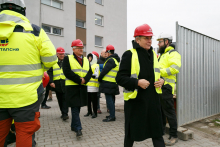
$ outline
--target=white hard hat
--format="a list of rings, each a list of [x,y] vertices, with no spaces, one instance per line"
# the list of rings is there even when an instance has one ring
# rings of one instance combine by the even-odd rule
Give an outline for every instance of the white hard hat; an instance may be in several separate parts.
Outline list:
[[[173,39],[172,35],[165,33],[161,33],[158,38],[157,41],[159,41],[161,39],[167,39],[172,40]]]
[[[0,0],[0,5],[3,4],[7,3],[11,3],[21,7],[25,9],[26,7],[24,1],[25,0]]]

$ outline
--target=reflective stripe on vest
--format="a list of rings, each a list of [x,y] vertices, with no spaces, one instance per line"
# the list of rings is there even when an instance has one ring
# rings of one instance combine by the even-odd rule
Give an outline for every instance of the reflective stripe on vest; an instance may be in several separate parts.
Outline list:
[[[54,47],[51,42],[47,44],[43,44],[42,41],[47,40],[48,37],[44,31],[39,27],[34,28],[26,17],[20,14],[13,11],[8,10],[4,10],[0,12],[0,20],[1,24],[0,29],[1,29],[0,38],[1,42],[0,53],[0,108],[19,108],[27,106],[32,104],[36,102],[38,98],[37,90],[42,83],[43,71],[43,64],[49,68],[53,66],[56,62],[54,55],[56,55]],[[44,63],[41,59],[52,59],[50,58],[51,56],[53,61]],[[15,26],[21,26],[23,31],[16,31]],[[37,32],[38,35],[34,34]]]
[[[64,76],[62,68],[59,67],[58,63],[56,63],[53,67],[53,79],[54,81],[57,80],[63,79],[64,80],[67,78]]]
[[[136,49],[130,49],[131,53],[132,51],[131,67],[131,74],[130,78],[134,78],[138,79],[138,78],[140,71],[140,66],[138,57]],[[136,89],[133,91],[129,91],[124,88],[123,93],[125,102],[126,101],[128,101],[130,99],[135,99],[137,97],[138,89]],[[160,79],[160,73],[159,64],[158,62],[156,53],[153,50],[154,58],[154,67],[155,81],[159,81],[157,80]],[[159,88],[155,88],[157,93],[161,94],[162,92]]]
[[[89,66],[89,62],[87,58],[85,57],[83,57],[83,68],[79,63],[76,59],[75,59],[73,55],[68,55],[68,57],[70,65],[71,70],[76,74],[83,78],[86,76],[88,72],[90,67]],[[79,85],[73,81],[66,78],[65,85]],[[83,85],[85,85],[84,83]]]
[[[103,69],[105,65],[109,59],[113,59],[116,65],[116,67],[112,69],[104,76],[102,80],[110,82],[116,83],[116,80],[115,80],[117,73],[119,70],[119,65],[118,61],[114,58],[110,58],[104,63],[103,67]]]
[[[170,46],[165,49],[165,53],[162,54],[159,61],[159,65],[161,70],[161,75],[164,79],[165,80],[164,85],[169,84],[172,88],[172,94],[174,94],[176,78],[176,75],[179,71],[181,67],[181,58],[180,54],[176,51],[175,51],[173,47]]]
[[[87,86],[98,87],[99,87],[99,84],[98,79],[91,78],[89,82],[88,81]],[[96,68],[97,66],[98,68],[99,69],[99,65],[100,64],[94,64],[90,67],[92,68],[93,75]],[[100,69],[99,71],[99,75],[100,73]]]

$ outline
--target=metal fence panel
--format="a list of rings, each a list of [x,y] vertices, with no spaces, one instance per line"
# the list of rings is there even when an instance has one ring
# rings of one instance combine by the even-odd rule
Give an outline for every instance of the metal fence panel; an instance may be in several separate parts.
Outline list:
[[[177,22],[176,27],[176,47],[177,51],[181,54],[182,66],[180,72],[177,76],[177,113],[178,125],[181,126],[185,124],[199,120],[206,117],[220,113],[220,71],[219,73],[220,65],[220,41],[187,28],[182,26],[181,27]]]

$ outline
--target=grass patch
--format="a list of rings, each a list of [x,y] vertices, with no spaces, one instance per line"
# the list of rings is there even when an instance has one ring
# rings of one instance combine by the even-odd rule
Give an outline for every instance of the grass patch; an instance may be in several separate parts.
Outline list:
[[[216,123],[216,121],[220,123],[220,120],[218,119],[213,119],[215,120],[210,121],[216,125],[214,126],[220,127],[220,124]]]

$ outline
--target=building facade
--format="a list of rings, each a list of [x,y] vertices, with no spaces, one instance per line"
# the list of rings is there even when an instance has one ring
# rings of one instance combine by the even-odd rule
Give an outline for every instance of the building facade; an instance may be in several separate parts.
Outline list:
[[[43,28],[53,43],[56,49],[58,47],[63,47],[68,53],[72,53],[71,42],[76,39],[81,39],[83,42],[85,47],[84,51],[84,55],[96,50],[99,54],[107,45],[111,44],[116,47],[116,52],[121,56],[123,52],[127,50],[127,0],[65,0],[37,0],[35,1],[25,0],[26,5],[27,9],[27,18],[33,23]]]

